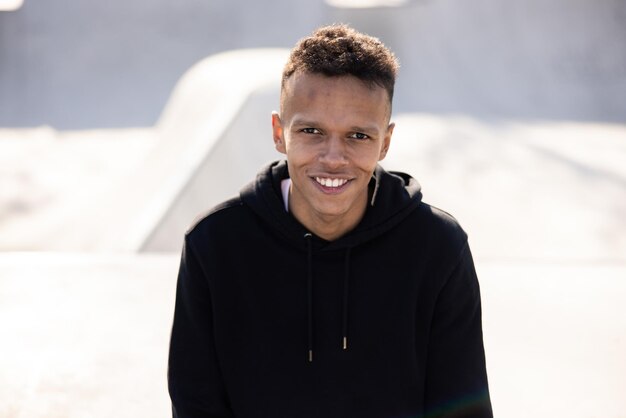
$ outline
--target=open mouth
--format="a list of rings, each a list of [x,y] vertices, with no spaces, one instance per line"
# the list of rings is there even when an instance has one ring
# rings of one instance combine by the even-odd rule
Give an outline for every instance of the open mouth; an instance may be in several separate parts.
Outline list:
[[[319,184],[327,188],[339,188],[344,185],[350,181],[348,179],[330,178],[314,177],[315,181]]]

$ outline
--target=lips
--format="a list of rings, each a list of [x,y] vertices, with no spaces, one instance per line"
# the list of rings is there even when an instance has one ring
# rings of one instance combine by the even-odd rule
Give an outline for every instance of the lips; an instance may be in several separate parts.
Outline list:
[[[349,181],[348,179],[332,178],[318,177],[314,177],[315,181],[319,184],[325,187],[330,188],[338,188],[344,185]]]

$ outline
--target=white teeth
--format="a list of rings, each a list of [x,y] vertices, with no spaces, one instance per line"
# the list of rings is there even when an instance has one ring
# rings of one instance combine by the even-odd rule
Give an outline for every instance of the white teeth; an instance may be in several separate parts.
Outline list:
[[[348,180],[335,178],[336,179],[315,177],[315,180],[320,184],[326,187],[332,187],[334,188],[342,186],[348,182]]]

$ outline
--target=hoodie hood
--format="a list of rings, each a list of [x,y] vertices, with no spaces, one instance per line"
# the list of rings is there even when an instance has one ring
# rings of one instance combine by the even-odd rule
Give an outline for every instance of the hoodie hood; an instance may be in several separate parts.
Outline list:
[[[312,240],[313,247],[317,250],[334,250],[353,247],[379,236],[399,223],[420,204],[422,197],[421,188],[417,180],[404,173],[396,172],[387,172],[379,164],[375,170],[369,185],[371,198],[363,218],[355,228],[341,237],[334,241],[330,242],[313,235]],[[280,186],[281,181],[289,177],[287,162],[283,160],[271,163],[259,172],[255,180],[242,189],[240,195],[243,202],[248,206],[260,217],[283,235],[295,245],[299,247],[306,247],[301,237],[310,232],[290,214],[285,211]]]
[[[348,350],[348,327],[350,267],[351,249],[384,233],[398,224],[420,204],[422,195],[418,182],[408,175],[401,173],[387,172],[381,167],[377,165],[369,184],[371,197],[363,217],[358,225],[351,231],[334,241],[327,241],[312,234],[290,214],[285,210],[281,190],[281,181],[289,177],[287,161],[278,161],[270,164],[259,173],[255,181],[246,186],[240,193],[243,203],[248,206],[261,218],[291,242],[294,247],[303,249],[306,253],[306,285],[307,303],[308,361],[313,362],[314,336],[314,303],[313,296],[314,266],[313,253],[340,250],[345,251],[343,283],[342,336],[341,346],[343,350]]]

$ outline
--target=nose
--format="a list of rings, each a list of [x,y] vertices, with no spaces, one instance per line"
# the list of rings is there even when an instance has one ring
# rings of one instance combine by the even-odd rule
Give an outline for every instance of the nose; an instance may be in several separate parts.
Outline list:
[[[320,155],[320,162],[332,169],[340,168],[348,163],[346,152],[347,152],[345,141],[340,137],[334,135],[329,137],[328,137],[324,144],[324,147]]]

